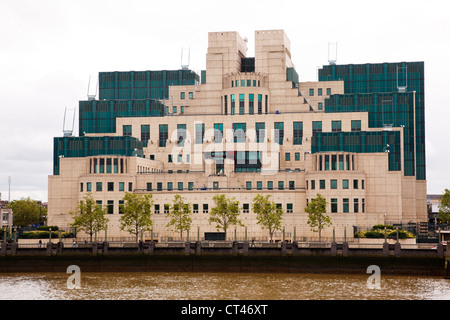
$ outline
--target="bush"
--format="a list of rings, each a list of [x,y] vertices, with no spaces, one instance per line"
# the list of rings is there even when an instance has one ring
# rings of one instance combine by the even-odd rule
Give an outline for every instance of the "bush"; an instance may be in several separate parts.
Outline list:
[[[57,226],[41,226],[37,227],[37,230],[42,231],[49,231],[50,227],[52,231],[58,231],[59,229],[59,227]]]
[[[20,238],[25,239],[48,239],[49,237],[49,232],[47,231],[31,231],[29,232],[24,232],[21,236]],[[61,232],[61,237],[64,238],[72,238],[75,236],[71,233],[67,232]],[[58,239],[59,237],[59,232],[53,232],[52,230],[51,235],[52,239]]]
[[[385,227],[387,230],[391,230],[389,229],[393,230],[395,228],[391,225],[375,225],[371,228],[373,229],[371,230],[380,229],[384,230]]]
[[[357,238],[384,238],[385,236],[384,228],[386,227],[386,237],[396,239],[397,237],[397,230],[394,230],[393,226],[385,225],[376,225],[369,231],[361,231],[355,234],[356,239]],[[413,234],[407,231],[402,229],[398,229],[398,235],[399,239],[415,238]]]

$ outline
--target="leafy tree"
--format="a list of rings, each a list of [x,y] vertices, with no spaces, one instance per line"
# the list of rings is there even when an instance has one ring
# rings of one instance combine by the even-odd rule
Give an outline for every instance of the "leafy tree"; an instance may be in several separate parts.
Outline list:
[[[120,206],[123,213],[120,219],[120,229],[125,231],[136,236],[136,242],[138,242],[139,235],[140,231],[149,231],[152,229],[153,223],[151,216],[152,212],[151,213],[153,202],[151,194],[142,194],[132,193],[126,192],[123,200],[124,204]]]
[[[326,227],[332,225],[331,219],[326,213],[327,202],[325,198],[321,194],[317,194],[317,196],[311,200],[311,201],[305,209],[308,214],[308,220],[307,222],[313,232],[319,232],[319,241],[321,241],[321,231]]]
[[[445,189],[445,191],[444,195],[440,197],[439,213],[441,222],[446,223],[450,222],[450,191],[449,189]]]
[[[259,194],[253,199],[252,208],[253,212],[257,214],[257,223],[262,225],[262,229],[267,228],[269,232],[270,242],[274,241],[273,240],[273,235],[276,230],[281,230],[282,228],[281,221],[282,223],[283,210],[277,206],[275,202],[269,200],[270,195],[263,196]]]
[[[84,198],[79,204],[75,212],[69,212],[72,216],[73,221],[70,225],[86,233],[90,236],[90,240],[92,243],[92,238],[95,233],[106,229],[109,219],[105,218],[106,210],[96,203],[91,193],[87,193]]]
[[[13,213],[13,224],[19,226],[27,226],[31,224],[35,224],[39,223],[46,217],[47,213],[47,209],[41,206],[39,202],[33,200],[29,197],[18,200],[14,200],[9,203],[8,207],[12,209]]]
[[[180,232],[180,238],[183,239],[183,230],[189,230],[192,222],[192,217],[191,219],[192,212],[190,203],[185,203],[185,198],[181,197],[180,195],[176,194],[172,203],[170,206],[169,213],[168,215],[170,220],[167,225],[167,227],[173,226],[175,230]]]
[[[239,202],[233,198],[229,198],[223,194],[215,195],[213,198],[215,205],[210,211],[209,224],[214,223],[216,224],[216,230],[222,230],[225,234],[225,239],[228,228],[232,225],[242,225],[241,221],[238,218],[240,213]]]

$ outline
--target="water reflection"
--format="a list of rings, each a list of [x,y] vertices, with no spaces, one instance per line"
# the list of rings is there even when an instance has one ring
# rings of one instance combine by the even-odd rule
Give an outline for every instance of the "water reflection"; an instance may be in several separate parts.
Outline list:
[[[439,277],[381,276],[381,289],[370,289],[367,285],[368,275],[314,274],[253,273],[249,274],[237,273],[81,273],[81,289],[67,289],[67,280],[70,274],[58,273],[36,274],[0,274],[0,300],[15,299],[33,300],[37,299],[56,300],[70,299],[75,300],[119,299],[130,300],[181,300],[185,299],[194,300],[210,299],[215,300],[267,300],[369,300],[450,300],[450,281]]]

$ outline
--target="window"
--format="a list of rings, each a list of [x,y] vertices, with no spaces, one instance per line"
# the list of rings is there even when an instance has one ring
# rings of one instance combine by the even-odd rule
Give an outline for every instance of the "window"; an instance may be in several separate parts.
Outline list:
[[[205,131],[205,124],[201,123],[197,123],[196,125],[195,123],[195,143],[198,144],[202,144],[203,142]]]
[[[329,95],[331,95],[331,88],[327,88],[326,90],[326,94]]]
[[[341,132],[342,126],[341,121],[332,121],[332,132]]]
[[[246,123],[233,123],[233,134],[234,142],[245,142],[246,134]]]
[[[171,163],[173,162],[173,159],[172,154],[168,154],[168,162]]]
[[[342,182],[342,188],[344,189],[348,189],[349,187],[349,180],[347,179],[343,179]]]
[[[252,185],[251,181],[247,181],[246,184],[246,188],[247,190],[251,190],[252,189]]]
[[[231,115],[234,115],[235,113],[235,94],[231,94]]]
[[[359,200],[358,198],[354,198],[354,204],[353,202],[354,206],[353,210],[355,212],[353,213],[358,213],[359,211]]]
[[[149,182],[148,181],[146,191],[152,191],[152,184],[153,183]]]
[[[320,102],[318,104],[318,110],[323,110],[323,104],[324,103]]]
[[[83,183],[80,183],[80,192],[83,192]]]
[[[243,206],[243,213],[249,213],[249,204],[248,203],[244,203]]]
[[[107,213],[109,214],[113,214],[114,212],[114,201],[112,200],[108,200],[107,203]]]
[[[361,189],[365,189],[365,180],[361,180]]]
[[[258,94],[258,114],[262,114],[262,95],[260,94]]]
[[[172,114],[173,112],[174,114],[177,113],[177,106],[173,106]]]
[[[228,96],[226,94],[224,97],[224,114],[227,115],[228,113],[228,98],[227,100]]]
[[[198,204],[193,204],[193,212],[194,214],[198,214],[199,210],[199,208]]]
[[[249,114],[254,114],[254,94],[249,94]]]
[[[291,203],[287,203],[286,212],[287,213],[293,213],[293,204]]]
[[[245,87],[245,80],[241,80],[240,82],[240,86],[243,87]]]
[[[361,120],[352,120],[351,123],[351,131],[355,132],[357,131],[361,131]]]
[[[189,99],[193,99],[194,97],[193,96],[193,92],[189,92]]]
[[[251,85],[251,80],[247,80],[247,87],[250,87]]]
[[[273,181],[268,181],[267,184],[267,189],[269,190],[273,190]]]
[[[265,123],[263,122],[259,122],[255,124],[256,128],[256,139],[257,143],[259,143],[264,142],[265,134]]]
[[[300,154],[301,153],[297,152],[295,154],[295,161],[300,161]]]
[[[128,185],[128,191],[132,192],[133,191],[132,182],[129,182]]]
[[[186,107],[182,106],[180,108],[180,113],[182,113],[183,114],[185,109],[184,108]]]
[[[218,181],[214,181],[213,184],[213,188],[214,190],[218,190],[219,188],[219,182]]]
[[[290,161],[290,153],[285,153],[285,161]]]
[[[313,135],[314,135],[314,134],[322,132],[322,122],[320,121],[313,121],[312,123],[313,133],[312,131]]]
[[[343,201],[343,211],[344,213],[348,213],[349,211],[349,200],[348,198],[344,198]]]
[[[141,141],[148,141],[150,138],[150,125],[141,125]]]
[[[91,192],[92,190],[92,183],[91,182],[87,182],[86,190],[87,192]]]
[[[284,181],[278,181],[278,190],[284,190]]]
[[[353,189],[358,189],[358,180],[353,180]]]
[[[167,185],[167,189],[168,191],[172,191],[173,189],[173,183],[172,182],[168,182]]]
[[[97,182],[96,185],[96,191],[102,191],[102,182]]]
[[[336,198],[332,198],[331,201],[331,212],[333,213],[337,213],[338,203]]]
[[[223,123],[215,123],[214,126],[214,142],[216,143],[220,143],[222,142],[223,134]]]
[[[186,139],[186,124],[177,124],[177,142],[178,146],[183,147]]]
[[[325,180],[319,180],[320,188],[321,189],[325,189]]]
[[[114,182],[108,182],[107,185],[107,190],[110,191],[114,191]]]
[[[188,190],[193,190],[194,186],[194,182],[188,182]]]
[[[170,205],[168,204],[164,204],[164,214],[169,214],[170,210]]]
[[[185,98],[185,92],[180,92],[180,99],[184,100]]]
[[[363,197],[361,205],[361,210],[363,214],[365,211],[365,200]]]
[[[178,182],[178,190],[181,191],[183,190],[183,182]]]
[[[314,89],[309,89],[309,96],[314,96]]]
[[[162,182],[157,182],[157,191],[162,191],[163,187],[162,189]]]
[[[159,147],[166,147],[168,136],[168,125],[166,124],[160,124],[159,127]]]
[[[156,214],[160,214],[160,205],[159,204],[155,204],[154,207],[154,213]]]
[[[311,190],[315,190],[315,180],[311,180]]]
[[[275,135],[275,140],[279,145],[283,145],[284,135],[284,123],[282,122],[276,122],[274,123]]]
[[[337,189],[337,181],[336,179],[332,179],[331,182],[330,186],[331,184],[331,189]]]
[[[239,113],[240,115],[244,115],[245,113],[245,95],[243,94],[239,94]]]
[[[123,208],[124,202],[123,200],[119,200],[118,203],[119,204],[118,207],[118,212],[119,214],[123,214]]]
[[[303,132],[303,122],[293,122],[293,144],[296,145],[300,145],[302,144]]]
[[[207,213],[206,214],[209,212],[208,208],[208,204],[203,204],[203,213]]]
[[[295,181],[289,181],[289,190],[295,190]]]
[[[322,96],[322,91],[323,89],[322,88],[318,88],[318,96]]]
[[[257,190],[262,190],[262,181],[257,181]]]
[[[123,136],[131,136],[132,134],[132,126],[130,125],[123,125]]]

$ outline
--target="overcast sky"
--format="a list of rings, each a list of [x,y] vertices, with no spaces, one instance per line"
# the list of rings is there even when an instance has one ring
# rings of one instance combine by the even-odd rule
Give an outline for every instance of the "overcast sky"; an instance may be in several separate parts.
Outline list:
[[[441,193],[446,188],[450,188],[450,171],[448,163],[450,158],[450,114],[449,91],[450,25],[446,1],[382,0],[370,1],[287,1],[281,0],[259,1],[141,1],[137,0],[117,1],[52,0],[20,1],[0,0],[0,190],[2,199],[9,199],[8,177],[11,177],[11,200],[29,196],[33,199],[48,201],[48,176],[52,174],[53,137],[63,135],[64,108],[78,108],[78,100],[86,100],[89,76],[97,77],[99,71],[159,70],[180,69],[182,48],[190,48],[190,67],[197,71],[205,69],[208,32],[223,31],[236,31],[248,40],[249,57],[254,53],[254,30],[284,29],[291,42],[291,55],[301,81],[317,81],[317,68],[328,63],[328,43],[337,43],[337,64],[425,61],[426,142],[428,193]],[[78,114],[74,130],[78,135]]]

